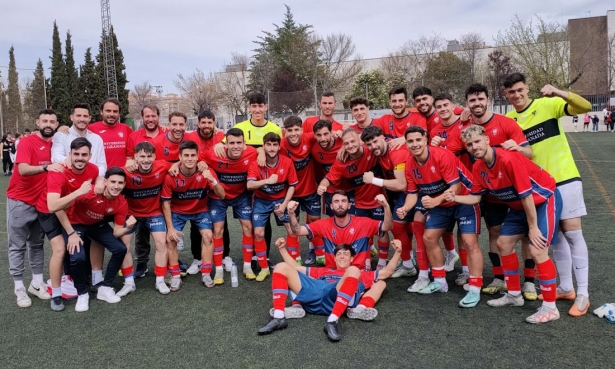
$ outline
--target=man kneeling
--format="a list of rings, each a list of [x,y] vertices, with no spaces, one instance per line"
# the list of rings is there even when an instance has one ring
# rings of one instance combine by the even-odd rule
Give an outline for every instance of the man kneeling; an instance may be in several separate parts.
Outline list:
[[[348,244],[341,244],[336,247],[334,253],[336,268],[311,268],[298,265],[285,248],[286,244],[284,238],[280,238],[275,242],[285,262],[276,264],[272,277],[273,307],[273,316],[270,322],[258,331],[259,335],[269,334],[277,330],[287,328],[288,324],[286,318],[290,318],[289,313],[285,316],[285,303],[289,289],[293,301],[301,303],[303,308],[293,307],[286,309],[301,313],[292,315],[297,318],[303,317],[305,313],[303,309],[309,313],[329,316],[324,329],[330,341],[338,341],[342,338],[338,325],[339,318],[345,311],[350,319],[372,320],[379,314],[374,307],[386,287],[384,280],[388,278],[394,273],[401,255],[401,243],[398,239],[391,242],[396,252],[386,267],[378,271],[360,271],[356,266],[351,266],[355,253],[354,249]]]

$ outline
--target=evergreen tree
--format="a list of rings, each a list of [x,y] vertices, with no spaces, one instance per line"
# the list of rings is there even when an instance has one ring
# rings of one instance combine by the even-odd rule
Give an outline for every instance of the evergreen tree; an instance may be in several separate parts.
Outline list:
[[[37,117],[39,111],[45,108],[45,87],[44,85],[46,82],[44,74],[44,69],[42,61],[39,59],[35,70],[33,74],[33,80],[28,85],[24,102],[24,111],[28,120],[24,127],[32,128],[31,126]]]
[[[80,93],[79,98],[80,102],[84,102],[90,105],[92,120],[99,120],[99,106],[105,95],[97,75],[97,67],[92,58],[91,48],[87,48],[85,55],[85,60],[84,64],[80,66],[79,86],[78,87]]]
[[[53,37],[51,64],[51,73],[49,87],[47,90],[48,94],[48,104],[56,111],[60,124],[67,125],[69,124],[70,104],[70,99],[67,93],[66,68],[62,53],[62,47],[56,22],[54,22]]]
[[[74,54],[74,49],[72,45],[70,30],[67,33],[65,47],[65,54],[64,61],[65,59],[66,77],[66,89],[69,100],[70,106],[71,107],[80,100],[80,96],[78,84],[78,72],[75,65]]]
[[[22,121],[22,109],[21,98],[18,83],[18,75],[14,55],[14,48],[12,45],[9,51],[9,60],[8,83],[6,95],[8,99],[7,118],[4,122],[5,131],[15,133],[21,127]]]

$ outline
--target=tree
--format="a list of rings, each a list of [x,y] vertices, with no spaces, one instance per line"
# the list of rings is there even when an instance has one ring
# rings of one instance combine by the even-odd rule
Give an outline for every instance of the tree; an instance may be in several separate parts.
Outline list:
[[[70,31],[67,32],[65,47],[65,54],[64,58],[65,62],[66,78],[66,91],[71,110],[73,105],[80,101],[81,94],[79,90],[79,78],[77,69],[75,65],[74,54],[74,49],[72,45],[72,41]]]
[[[156,95],[154,95],[154,89],[147,80],[140,84],[135,84],[129,96],[130,100],[130,110],[129,115],[134,118],[139,118],[141,113],[142,108],[147,105],[152,104],[156,105],[158,103],[158,99]]]
[[[273,90],[269,104],[269,110],[275,113],[282,114],[297,114],[302,111],[311,106],[313,102],[312,97],[312,91],[308,83],[297,78],[289,71],[284,69],[277,72],[273,84]]]
[[[69,125],[70,103],[70,99],[67,90],[66,67],[62,52],[62,45],[59,36],[58,28],[56,23],[54,20],[52,42],[51,73],[49,87],[47,90],[48,96],[48,105],[56,111],[59,123],[65,125]]]
[[[366,97],[369,101],[370,109],[383,109],[388,107],[388,94],[389,88],[384,73],[378,70],[371,71],[360,73],[356,78],[350,90],[344,97],[344,106],[348,106],[349,101],[353,98],[358,97]]]
[[[116,35],[112,26],[111,31],[111,38],[113,42],[115,67],[116,71],[116,78],[118,95],[118,99],[120,102],[121,116],[121,120],[128,116],[129,112],[129,102],[128,98],[129,90],[125,89],[128,82],[125,70],[126,68],[122,51],[119,47]],[[103,39],[104,35],[101,34],[101,40],[99,43],[99,52],[96,58],[96,73],[98,84],[101,87],[102,97],[97,104],[100,104],[104,99],[108,98],[107,81],[105,71],[105,65]],[[101,119],[98,111],[97,113],[97,119]]]
[[[90,112],[93,121],[100,120],[99,106],[102,101],[104,101],[105,94],[103,90],[103,85],[100,84],[100,80],[97,74],[97,67],[95,63],[92,59],[91,48],[87,48],[84,57],[84,64],[79,67],[79,80],[78,89],[80,94],[79,101],[86,103],[90,106]]]
[[[211,73],[206,76],[198,67],[192,74],[184,77],[181,73],[177,75],[178,80],[174,80],[174,85],[188,101],[195,115],[197,115],[205,110],[215,111],[217,108],[217,100],[215,80]]]
[[[556,22],[550,23],[537,16],[526,24],[516,15],[509,29],[498,33],[496,39],[498,46],[506,47],[510,50],[511,60],[525,75],[531,90],[531,95],[539,97],[539,91],[546,83],[563,88],[570,88],[580,77],[580,72],[570,74],[570,57],[567,30],[567,26]]]
[[[247,116],[248,113],[247,108],[248,84],[247,83],[248,68],[250,63],[247,55],[232,52],[231,57],[231,62],[224,67],[223,71],[215,75],[215,81],[217,94],[220,100],[220,104],[225,106],[235,115]]]
[[[319,45],[320,62],[319,63],[320,70],[318,74],[317,79],[323,92],[328,91],[345,90],[349,87],[356,76],[361,72],[363,65],[360,55],[356,53],[356,47],[350,35],[341,33],[337,34],[330,34],[320,40]]]
[[[476,77],[477,73],[476,73],[479,56],[478,54],[480,49],[484,48],[485,43],[483,38],[481,34],[476,32],[471,32],[461,36],[461,58],[468,62],[471,66],[471,81],[477,81]]]
[[[9,51],[9,59],[8,82],[6,96],[8,99],[7,118],[4,122],[5,131],[16,133],[23,123],[21,97],[18,83],[18,72],[17,72],[14,54],[14,48],[12,45]]]
[[[437,57],[429,61],[424,72],[424,84],[430,88],[434,93],[447,92],[451,94],[456,101],[463,101],[465,88],[472,83],[471,74],[471,64],[467,61],[463,60],[451,52],[440,52]]]
[[[33,73],[33,80],[29,82],[26,89],[26,93],[24,101],[24,112],[27,118],[27,122],[34,122],[38,115],[38,112],[46,107],[45,100],[45,83],[44,68],[41,59],[39,59],[35,70]]]
[[[607,66],[608,78],[608,82],[609,90],[611,94],[615,92],[615,34],[612,34],[608,40],[608,62]]]
[[[502,112],[502,105],[506,105],[506,101],[503,92],[503,82],[505,77],[515,71],[514,67],[511,63],[511,58],[505,54],[502,50],[496,50],[488,54],[488,67],[489,71],[487,77],[487,85],[491,92],[493,102],[500,107],[500,112]]]

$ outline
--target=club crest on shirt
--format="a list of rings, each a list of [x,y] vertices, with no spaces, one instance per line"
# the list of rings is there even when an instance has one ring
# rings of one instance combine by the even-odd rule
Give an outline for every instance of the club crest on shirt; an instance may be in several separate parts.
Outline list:
[[[492,131],[493,135],[497,135],[497,131],[499,131],[497,129],[493,129]]]
[[[99,204],[103,202],[103,200],[98,200],[96,201],[98,205]]]
[[[197,175],[196,178],[196,179],[199,183],[202,179],[202,176],[201,175]]]
[[[111,208],[107,208],[106,212],[109,213],[113,213],[114,209],[115,208],[109,207]]]
[[[503,178],[502,172],[499,172],[498,175],[499,180],[500,179]]]
[[[159,173],[155,173],[155,178],[159,178],[160,174]]]
[[[118,132],[118,136],[121,137],[125,136],[124,135],[124,133],[122,132]]]
[[[285,173],[284,172],[284,169],[280,169],[279,172],[281,174]]]
[[[355,229],[354,228],[350,228],[349,231],[349,232],[351,235],[355,233]]]
[[[244,163],[246,166],[249,162],[249,161],[247,158],[245,161],[244,159]]]
[[[437,172],[436,171],[435,165],[434,167],[433,164],[430,168],[430,169],[432,172],[433,173]]]
[[[307,151],[307,147],[308,146],[304,145],[303,144],[302,151]]]

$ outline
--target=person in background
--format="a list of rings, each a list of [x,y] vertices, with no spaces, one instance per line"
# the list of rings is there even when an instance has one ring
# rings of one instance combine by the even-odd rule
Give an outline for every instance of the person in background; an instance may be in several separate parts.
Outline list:
[[[583,132],[586,132],[588,130],[589,126],[590,118],[589,113],[586,113],[584,116],[584,121]]]
[[[2,150],[2,159],[4,175],[8,176],[12,174],[13,166],[13,162],[10,155],[12,148],[13,150],[14,142],[12,136],[10,132],[2,137],[2,141],[0,143]]]
[[[577,128],[578,122],[579,119],[577,115],[575,115],[574,117],[573,115],[572,122],[573,123],[575,130],[575,132],[578,132]]]
[[[599,130],[599,119],[597,115],[598,114],[594,114],[591,118],[592,124],[592,131],[594,132],[598,132]]]

